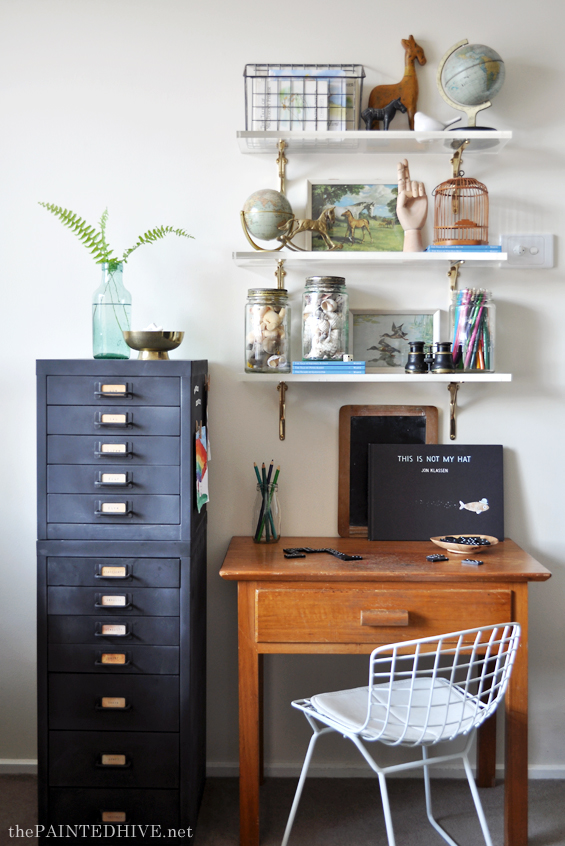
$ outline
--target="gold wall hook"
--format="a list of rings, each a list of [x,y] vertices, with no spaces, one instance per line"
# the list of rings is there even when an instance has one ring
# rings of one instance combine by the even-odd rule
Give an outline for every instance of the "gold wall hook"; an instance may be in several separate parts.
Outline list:
[[[450,394],[450,440],[456,440],[456,426],[457,404],[457,396],[460,383],[456,382],[450,382],[447,387]]]
[[[278,146],[279,154],[276,161],[279,167],[280,193],[285,194],[286,183],[285,185],[286,177],[286,165],[288,161],[284,154],[285,149],[287,145],[285,140],[278,140]]]
[[[277,389],[280,393],[279,402],[279,440],[285,440],[286,419],[285,418],[286,409],[285,402],[285,396],[288,385],[283,381],[278,384]]]
[[[450,269],[447,274],[450,281],[450,291],[456,291],[457,287],[459,272],[461,265],[465,263],[463,259],[459,261],[451,263]]]

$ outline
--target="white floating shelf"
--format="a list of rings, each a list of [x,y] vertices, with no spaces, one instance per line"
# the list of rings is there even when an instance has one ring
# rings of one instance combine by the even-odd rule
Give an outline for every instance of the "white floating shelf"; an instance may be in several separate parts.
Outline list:
[[[311,251],[299,253],[284,249],[276,252],[247,251],[231,253],[236,266],[257,269],[264,267],[273,268],[279,259],[284,259],[285,267],[298,269],[316,264],[325,264],[370,267],[384,264],[411,265],[438,265],[447,262],[465,261],[476,266],[495,266],[507,260],[507,252],[450,251],[442,253],[430,252],[405,253],[401,251],[397,252],[364,252],[360,253],[335,251]]]
[[[280,373],[279,374],[237,372],[237,380],[243,382],[267,382],[274,383],[283,381],[288,383],[311,382],[337,382],[366,383],[370,382],[391,383],[421,383],[425,384],[434,383],[491,383],[512,382],[512,373],[465,373],[458,371],[453,373],[441,374],[374,373],[358,374],[306,374]]]
[[[396,155],[412,153],[423,154],[443,154],[456,151],[463,141],[469,139],[470,143],[465,150],[465,156],[471,153],[496,154],[512,139],[512,131],[481,130],[471,131],[463,129],[451,131],[430,132],[418,131],[350,131],[346,132],[316,131],[237,131],[237,139],[241,152],[251,154],[272,154],[278,152],[278,142],[283,139],[286,143],[286,151],[294,153],[319,153],[344,154],[359,153],[392,154]]]

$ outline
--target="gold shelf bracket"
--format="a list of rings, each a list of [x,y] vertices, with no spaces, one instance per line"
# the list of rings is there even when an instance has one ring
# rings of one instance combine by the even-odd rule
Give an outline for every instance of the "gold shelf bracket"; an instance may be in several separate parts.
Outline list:
[[[282,381],[278,384],[277,389],[280,393],[279,402],[279,440],[285,440],[286,428],[286,418],[285,416],[286,412],[285,395],[288,388],[286,382]]]
[[[286,277],[286,272],[284,268],[284,259],[279,259],[277,262],[277,266],[274,274],[277,280],[277,289],[285,289],[284,280],[285,275]]]
[[[278,166],[280,185],[280,193],[285,194],[286,182],[286,165],[288,161],[284,153],[287,145],[285,140],[278,140],[278,147],[279,153],[276,162]]]
[[[451,264],[450,269],[447,274],[450,281],[450,291],[457,291],[458,278],[461,266],[465,263],[464,260],[460,260]]]
[[[457,405],[457,397],[459,388],[461,383],[457,382],[450,382],[447,387],[450,394],[450,440],[455,440],[456,438]]]

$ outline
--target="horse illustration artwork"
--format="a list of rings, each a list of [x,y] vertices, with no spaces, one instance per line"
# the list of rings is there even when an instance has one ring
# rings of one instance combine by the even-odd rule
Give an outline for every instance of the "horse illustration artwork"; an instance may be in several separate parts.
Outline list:
[[[397,111],[401,111],[401,113],[406,113],[407,109],[402,102],[400,98],[393,100],[382,109],[374,108],[367,108],[361,113],[361,117],[365,123],[367,130],[370,130],[376,121],[378,130],[378,122],[382,120],[384,131],[387,131],[390,123],[395,116]]]
[[[355,230],[359,229],[362,236],[362,241],[364,241],[364,234],[367,230],[370,240],[372,240],[372,236],[370,231],[369,222],[366,218],[355,219],[349,210],[344,210],[343,216],[347,222],[347,238],[353,243],[355,240]]]
[[[401,43],[405,51],[405,72],[401,81],[396,84],[381,85],[377,86],[371,91],[368,104],[369,108],[383,109],[395,99],[400,98],[407,111],[410,129],[414,130],[414,116],[417,110],[418,84],[415,67],[415,60],[422,66],[427,62],[423,49],[415,41],[411,34],[408,40],[402,39]],[[378,124],[372,128],[379,129]]]

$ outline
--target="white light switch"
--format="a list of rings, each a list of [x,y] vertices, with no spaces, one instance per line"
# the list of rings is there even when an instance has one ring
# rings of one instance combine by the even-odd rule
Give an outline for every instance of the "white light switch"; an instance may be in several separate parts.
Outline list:
[[[502,263],[500,267],[513,268],[521,267],[528,268],[549,268],[554,266],[554,236],[550,234],[534,234],[510,235],[502,234],[500,240],[502,251],[508,254],[508,260]]]

